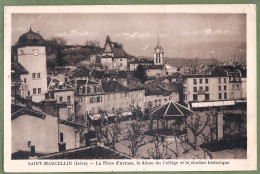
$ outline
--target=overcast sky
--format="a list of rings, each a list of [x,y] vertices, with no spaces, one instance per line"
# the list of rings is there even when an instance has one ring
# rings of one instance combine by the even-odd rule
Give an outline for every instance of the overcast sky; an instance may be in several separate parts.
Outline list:
[[[160,42],[165,51],[165,57],[192,58],[217,58],[221,60],[227,60],[233,58],[233,55],[236,55],[237,59],[245,58],[246,52],[246,14],[171,14],[166,14],[13,14],[12,19],[12,45],[16,42],[20,35],[28,31],[31,26],[34,32],[40,32],[44,39],[48,39],[56,36],[65,38],[68,44],[82,44],[88,40],[98,40],[103,48],[106,36],[109,35],[112,41],[122,43],[126,52],[136,56],[147,56],[152,57],[158,34],[160,34]]]

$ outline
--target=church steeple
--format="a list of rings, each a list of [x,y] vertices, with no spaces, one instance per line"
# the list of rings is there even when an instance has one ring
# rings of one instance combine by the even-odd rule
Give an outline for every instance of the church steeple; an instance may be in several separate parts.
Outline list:
[[[154,64],[157,65],[162,65],[163,63],[163,57],[164,51],[160,44],[159,33],[157,39],[157,44],[155,48],[154,60]]]

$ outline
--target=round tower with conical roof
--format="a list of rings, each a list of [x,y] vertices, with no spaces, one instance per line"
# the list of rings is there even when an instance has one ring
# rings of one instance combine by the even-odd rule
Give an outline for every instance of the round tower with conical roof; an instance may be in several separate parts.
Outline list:
[[[19,37],[18,43],[17,46],[17,52],[18,62],[30,73],[26,74],[25,74],[20,77],[23,82],[23,89],[27,91],[23,95],[23,97],[30,96],[32,96],[32,100],[35,102],[40,102],[45,99],[45,93],[47,93],[47,75],[46,56],[46,52],[45,41],[41,35],[39,33],[33,32],[31,28],[30,29],[30,30]]]

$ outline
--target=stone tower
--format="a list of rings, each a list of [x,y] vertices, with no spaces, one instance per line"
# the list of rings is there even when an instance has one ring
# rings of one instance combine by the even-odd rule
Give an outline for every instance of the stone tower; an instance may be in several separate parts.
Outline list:
[[[33,32],[31,28],[30,29],[30,30],[19,37],[19,38],[17,46],[17,51],[18,63],[19,63],[30,73],[23,75],[19,76],[23,82],[22,83],[22,89],[27,91],[25,92],[27,93],[24,92],[22,97],[31,96],[32,96],[32,101],[36,102],[40,102],[45,99],[45,93],[47,93],[47,76],[46,55],[46,51],[45,42],[43,38],[39,33]]]

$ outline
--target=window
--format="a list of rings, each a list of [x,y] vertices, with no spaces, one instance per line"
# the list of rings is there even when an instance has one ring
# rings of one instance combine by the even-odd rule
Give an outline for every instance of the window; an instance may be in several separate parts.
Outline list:
[[[67,101],[70,102],[71,98],[71,96],[67,96]]]
[[[199,79],[200,84],[202,84],[202,79]]]
[[[224,78],[224,83],[226,83],[226,78]]]
[[[21,55],[24,55],[24,52],[25,51],[21,50]]]
[[[208,84],[208,79],[205,79],[205,83]]]
[[[37,72],[37,78],[40,78],[41,77],[39,72],[38,74]]]
[[[209,100],[209,94],[205,94],[205,100]]]
[[[91,87],[87,86],[87,94],[91,93],[90,92],[90,88]]]
[[[28,95],[30,95],[30,91],[28,91]]]
[[[197,95],[198,94],[193,94],[193,100],[196,101],[198,100]]]
[[[221,91],[221,86],[218,86],[219,91]]]
[[[36,78],[36,73],[32,73],[32,77],[33,79]]]
[[[225,91],[224,95],[224,99],[227,99],[227,93]]]
[[[158,102],[159,105],[161,105],[161,99],[159,99]]]
[[[197,87],[193,87],[193,92],[197,92]]]
[[[219,93],[219,99],[222,99],[222,95],[223,94]]]
[[[97,97],[97,102],[100,102],[100,97]]]
[[[164,99],[164,103],[167,103],[167,99]]]
[[[193,84],[196,85],[197,83],[197,79],[193,79]]]
[[[71,114],[71,108],[68,108],[68,115],[70,118]]]
[[[209,91],[209,86],[205,86],[205,91]]]
[[[157,100],[155,100],[155,106],[157,106]]]
[[[224,85],[224,89],[226,92],[227,88],[226,85]]]
[[[59,100],[61,103],[63,99],[62,95],[60,98],[59,96]]]
[[[94,103],[94,97],[91,97],[90,99],[90,103]]]
[[[183,89],[183,92],[187,92],[187,88],[185,86]]]
[[[218,82],[220,85],[221,81],[221,78],[218,78]]]
[[[236,89],[240,89],[240,85],[238,84],[236,84]]]
[[[41,88],[38,88],[38,94],[41,94]]]
[[[24,83],[26,83],[26,78],[24,78]]]
[[[36,88],[33,88],[33,94],[36,94]]]
[[[184,100],[187,100],[187,94],[184,94]]]
[[[203,91],[203,86],[200,86],[199,89],[201,91]]]

